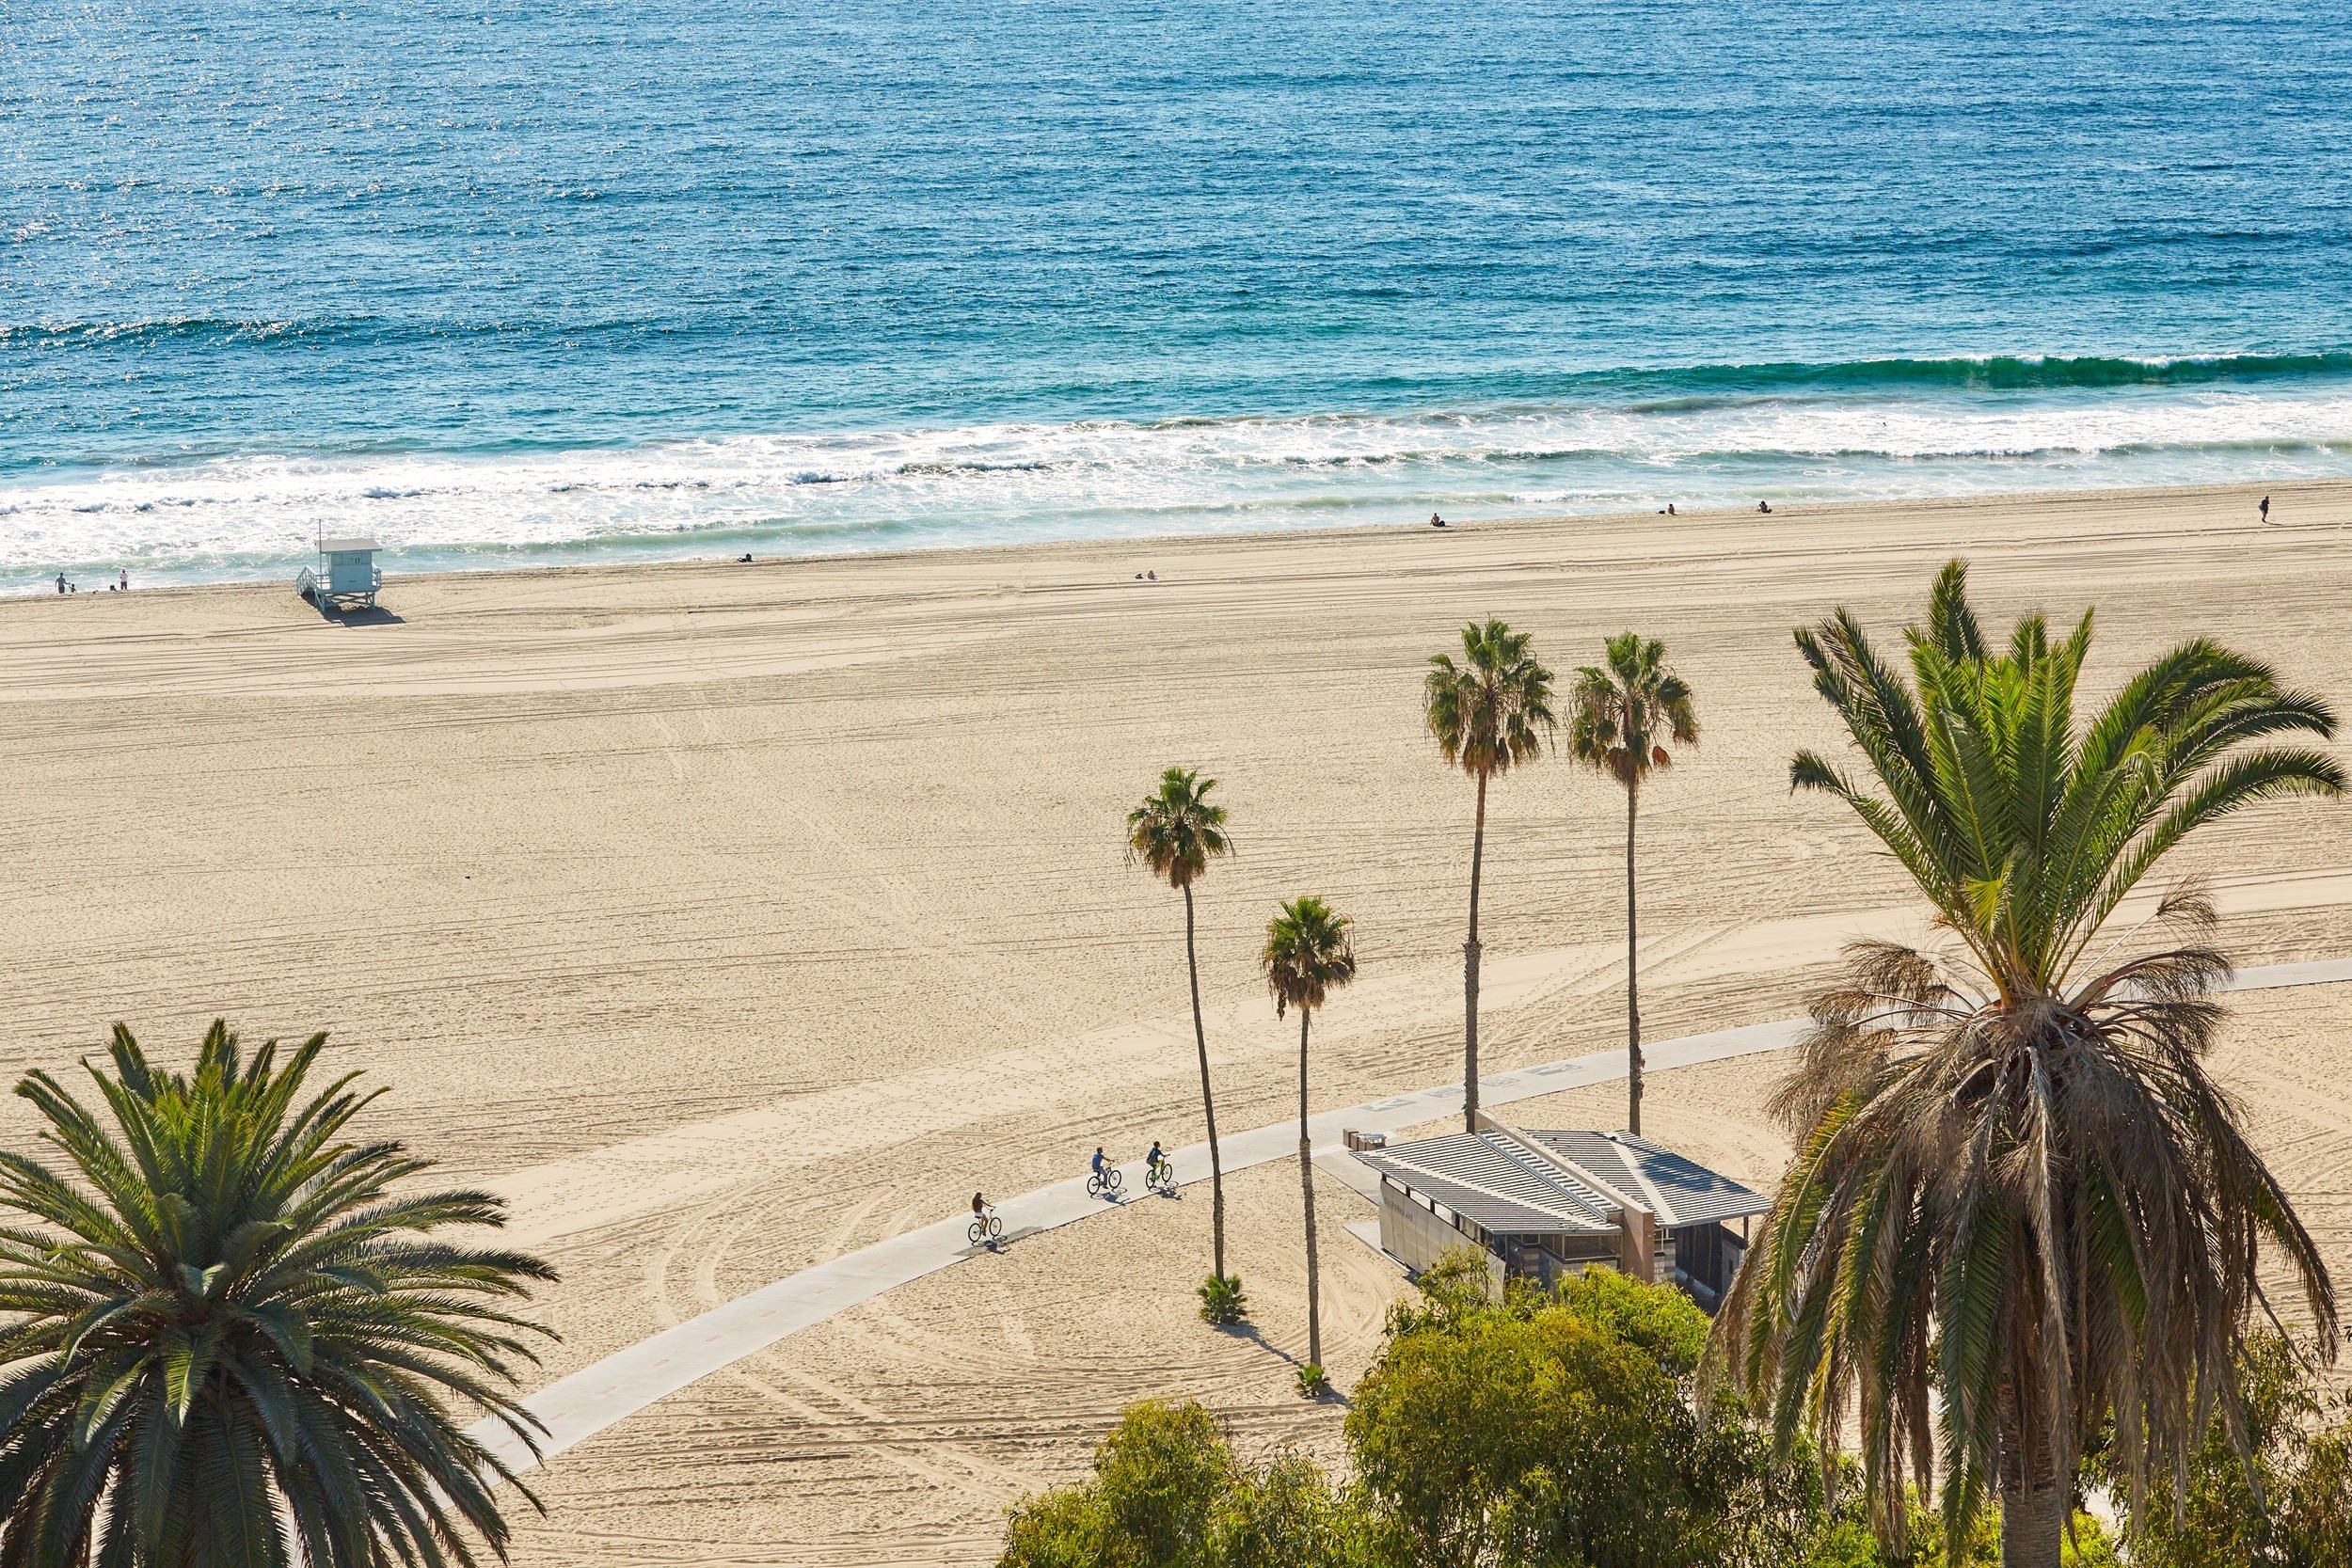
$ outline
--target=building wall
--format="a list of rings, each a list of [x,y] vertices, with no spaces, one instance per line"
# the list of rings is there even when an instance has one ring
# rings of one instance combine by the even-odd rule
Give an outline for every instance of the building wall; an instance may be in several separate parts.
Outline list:
[[[1671,1232],[1674,1247],[1673,1267],[1699,1299],[1710,1307],[1731,1282],[1745,1250],[1739,1234],[1718,1222],[1680,1227]]]
[[[1466,1245],[1484,1247],[1481,1243],[1417,1202],[1393,1182],[1383,1180],[1380,1219],[1381,1247],[1417,1275],[1435,1265],[1446,1252]],[[1504,1273],[1502,1259],[1487,1252],[1495,1294],[1500,1295]]]

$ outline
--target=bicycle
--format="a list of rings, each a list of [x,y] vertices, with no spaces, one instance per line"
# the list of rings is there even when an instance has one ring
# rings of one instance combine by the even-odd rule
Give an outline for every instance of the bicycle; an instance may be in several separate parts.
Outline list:
[[[990,1206],[980,1216],[975,1218],[967,1230],[968,1239],[973,1245],[993,1244],[1003,1235],[1003,1227],[993,1207]]]
[[[1122,1177],[1119,1168],[1105,1164],[1100,1170],[1089,1175],[1087,1185],[1087,1191],[1089,1196],[1115,1196],[1120,1192],[1122,1182]]]
[[[1148,1164],[1146,1175],[1147,1190],[1172,1196],[1176,1192],[1178,1184],[1172,1162],[1163,1159]]]

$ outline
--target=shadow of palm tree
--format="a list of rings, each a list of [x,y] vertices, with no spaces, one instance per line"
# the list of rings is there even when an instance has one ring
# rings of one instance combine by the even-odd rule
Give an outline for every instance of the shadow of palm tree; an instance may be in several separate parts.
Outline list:
[[[1302,1370],[1305,1364],[1295,1355],[1267,1339],[1255,1323],[1245,1323],[1216,1326],[1216,1331],[1233,1338],[1248,1340],[1295,1370]],[[1334,1386],[1330,1386],[1310,1402],[1334,1402],[1352,1409],[1352,1402]]]

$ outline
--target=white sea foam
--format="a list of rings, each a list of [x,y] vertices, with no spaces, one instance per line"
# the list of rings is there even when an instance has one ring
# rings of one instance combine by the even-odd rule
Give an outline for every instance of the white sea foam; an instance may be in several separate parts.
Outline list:
[[[811,550],[1278,526],[1454,509],[1465,514],[1736,500],[1759,496],[1878,496],[2072,484],[2165,483],[2352,471],[2352,388],[2160,388],[2005,398],[1789,396],[1688,399],[1672,407],[1579,406],[1290,418],[982,425],[933,430],[738,436],[612,449],[471,455],[247,456],[177,467],[128,467],[65,483],[30,476],[0,486],[0,580],[125,562],[151,576],[250,576],[298,557],[317,531],[369,530],[422,565],[578,548],[680,553],[722,537],[771,537],[769,547]]]

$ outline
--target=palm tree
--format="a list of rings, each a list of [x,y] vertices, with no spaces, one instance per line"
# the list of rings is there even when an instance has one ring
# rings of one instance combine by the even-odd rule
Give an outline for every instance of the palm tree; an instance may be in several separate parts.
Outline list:
[[[1844,985],[1818,1000],[1803,1057],[1776,1096],[1800,1148],[1715,1329],[1736,1379],[1769,1401],[1784,1440],[1804,1426],[1833,1453],[1851,1405],[1876,1524],[1899,1545],[1905,1470],[1929,1486],[1941,1450],[1943,1521],[1952,1557],[1989,1494],[1998,1492],[2008,1568],[2057,1565],[2070,1487],[2084,1440],[2111,1418],[2130,1509],[2141,1507],[2149,1473],[2183,1465],[2217,1418],[2240,1430],[2233,1362],[2252,1310],[2272,1311],[2256,1269],[2265,1243],[2293,1265],[2328,1356],[2337,1336],[2333,1289],[2317,1250],[2203,1065],[2224,1014],[2212,994],[2230,966],[2206,940],[2215,912],[2189,884],[2130,926],[2110,919],[2159,859],[2192,831],[2272,796],[2339,794],[2344,774],[2328,755],[2265,739],[2332,734],[2333,717],[2318,697],[2282,688],[2270,668],[2201,639],[2185,642],[2134,675],[2082,726],[2074,721],[2075,685],[2092,639],[2089,613],[2058,643],[2039,615],[2021,620],[2003,653],[1987,648],[1956,561],[1937,579],[1926,626],[1909,632],[1911,680],[1882,661],[1849,611],[1797,635],[1798,645],[1879,785],[1874,792],[1809,751],[1792,761],[1791,784],[1842,799],[1912,878],[1931,906],[1943,952],[1858,942]]]
[[[1469,927],[1465,948],[1465,1126],[1476,1132],[1479,1100],[1478,1044],[1478,995],[1481,952],[1478,917],[1488,782],[1535,756],[1557,721],[1550,708],[1550,673],[1529,654],[1530,634],[1513,631],[1501,619],[1465,625],[1462,632],[1463,662],[1458,665],[1446,654],[1432,655],[1424,683],[1425,721],[1446,763],[1462,768],[1476,781],[1476,809],[1470,874]]]
[[[1158,788],[1129,813],[1126,820],[1128,855],[1182,894],[1184,902],[1186,956],[1205,1122],[1211,1160],[1214,1278],[1226,1281],[1225,1211],[1218,1145],[1198,975],[1193,888],[1212,859],[1232,852],[1224,830],[1227,809],[1207,800],[1217,781],[1200,779],[1196,770],[1170,766],[1162,774]]]
[[[235,1037],[215,1022],[190,1077],[152,1069],[127,1029],[114,1030],[111,1076],[90,1066],[111,1128],[42,1071],[17,1086],[46,1119],[41,1137],[71,1162],[63,1174],[22,1155],[0,1152],[0,1204],[22,1216],[0,1228],[0,1563],[24,1568],[139,1564],[143,1568],[380,1568],[390,1562],[472,1563],[476,1537],[503,1560],[510,1537],[491,1488],[516,1476],[446,1408],[450,1396],[487,1411],[534,1450],[538,1420],[505,1390],[535,1328],[501,1309],[554,1273],[533,1258],[423,1239],[440,1227],[502,1225],[501,1202],[478,1191],[396,1196],[394,1186],[430,1166],[391,1142],[351,1140],[344,1130],[367,1101],[349,1074],[304,1100],[303,1084],[326,1039],[315,1036],[280,1061],[275,1041],[246,1057]]]
[[[1305,1223],[1310,1367],[1320,1368],[1319,1282],[1311,1142],[1308,1122],[1309,1086],[1309,1034],[1312,1011],[1323,1006],[1329,991],[1350,983],[1357,969],[1349,931],[1353,922],[1317,896],[1306,895],[1279,907],[1270,925],[1261,962],[1279,1017],[1293,1007],[1300,1014],[1299,1056],[1299,1154]]]
[[[1581,667],[1572,695],[1569,749],[1574,759],[1618,781],[1627,795],[1626,846],[1629,1093],[1628,1132],[1640,1136],[1644,1081],[1637,988],[1635,835],[1640,791],[1652,770],[1671,765],[1667,744],[1694,745],[1699,737],[1691,688],[1664,665],[1664,644],[1627,631],[1605,641],[1605,665]]]

